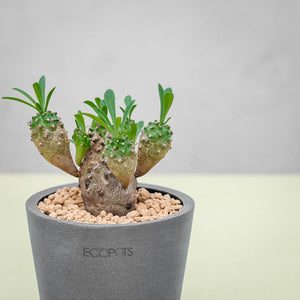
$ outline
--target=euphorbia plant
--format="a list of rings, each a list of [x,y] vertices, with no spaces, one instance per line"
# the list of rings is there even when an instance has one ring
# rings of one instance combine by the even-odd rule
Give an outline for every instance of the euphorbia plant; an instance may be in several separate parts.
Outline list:
[[[33,84],[36,100],[26,92],[17,88],[13,88],[29,100],[12,97],[2,97],[2,99],[14,100],[25,104],[35,109],[37,113],[28,124],[31,130],[31,138],[41,154],[47,161],[66,172],[79,178],[79,183],[86,210],[94,215],[98,215],[103,210],[122,216],[135,208],[137,182],[136,178],[145,174],[164,157],[171,147],[172,132],[168,123],[167,115],[173,101],[174,96],[171,88],[164,89],[159,83],[158,87],[160,102],[160,119],[145,126],[143,121],[135,122],[132,118],[132,114],[136,106],[131,96],[126,96],[124,100],[125,107],[121,109],[121,116],[117,116],[114,92],[110,89],[105,92],[103,99],[97,98],[93,101],[84,101],[95,113],[78,111],[75,115],[76,128],[73,133],[71,142],[75,143],[76,151],[75,163],[79,166],[79,171],[74,163],[70,153],[69,142],[66,131],[56,112],[48,111],[48,105],[55,88],[51,89],[47,96],[45,92],[45,76],[41,76],[40,81]],[[84,117],[88,117],[91,121],[91,125],[87,128]]]

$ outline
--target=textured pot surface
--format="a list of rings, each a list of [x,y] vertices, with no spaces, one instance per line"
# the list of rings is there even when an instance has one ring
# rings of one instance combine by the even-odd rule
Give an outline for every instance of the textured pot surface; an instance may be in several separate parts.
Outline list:
[[[180,298],[193,216],[194,202],[189,196],[178,191],[164,187],[146,184],[139,184],[138,187],[143,187],[152,192],[167,193],[182,202],[183,208],[176,214],[157,220],[139,223],[110,225],[78,223],[60,220],[43,214],[37,206],[40,201],[60,188],[66,186],[70,187],[78,184],[60,185],[40,192],[27,199],[26,206],[30,236],[39,290],[41,300],[52,300],[56,299],[85,300],[99,299],[108,300],[142,300],[175,300]]]

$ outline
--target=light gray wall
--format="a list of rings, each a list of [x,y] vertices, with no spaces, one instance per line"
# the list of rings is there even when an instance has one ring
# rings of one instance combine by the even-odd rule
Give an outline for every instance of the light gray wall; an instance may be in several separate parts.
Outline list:
[[[86,107],[81,102],[102,95],[107,88],[113,88],[121,104],[124,96],[131,93],[139,105],[135,113],[135,119],[149,121],[157,118],[159,111],[157,83],[172,87],[175,94],[174,105],[171,110],[173,117],[170,123],[175,134],[172,151],[152,172],[193,172],[208,173],[212,172],[245,173],[300,173],[300,101],[300,58],[300,2],[283,0],[273,1],[262,0],[246,1],[169,1],[159,0],[145,1],[57,0],[45,1],[29,0],[25,1],[5,0],[0,2],[0,96],[18,95],[10,89],[16,87],[32,91],[31,84],[45,73],[49,89],[56,86],[50,109],[58,111],[71,135],[74,125],[73,114]],[[30,134],[26,125],[33,114],[30,108],[14,102],[0,101],[0,138],[1,144],[0,171],[58,171],[40,157],[30,140]]]

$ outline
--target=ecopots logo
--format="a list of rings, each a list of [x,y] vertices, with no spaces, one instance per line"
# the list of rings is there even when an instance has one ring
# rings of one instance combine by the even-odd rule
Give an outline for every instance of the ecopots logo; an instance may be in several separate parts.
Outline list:
[[[123,248],[83,248],[83,256],[88,257],[92,257],[96,258],[98,257],[102,258],[115,257],[120,257],[133,256],[133,248],[131,247],[125,247]]]

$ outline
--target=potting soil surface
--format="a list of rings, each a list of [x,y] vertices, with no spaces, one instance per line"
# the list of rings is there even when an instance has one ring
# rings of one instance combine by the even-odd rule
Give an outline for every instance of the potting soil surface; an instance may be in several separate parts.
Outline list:
[[[138,222],[142,222],[159,219],[173,214],[179,211],[182,207],[181,203],[179,200],[171,198],[170,194],[163,195],[160,193],[150,193],[144,188],[140,188],[137,192],[137,204],[135,210],[131,211],[125,216],[120,217],[111,213],[106,213],[105,211],[101,211],[100,215],[94,216],[85,210],[83,201],[81,195],[80,187],[74,187],[70,188],[66,187],[61,190],[59,190],[55,193],[50,195],[38,204],[38,208],[44,213],[52,217],[64,220],[86,223],[111,224],[121,224]]]

